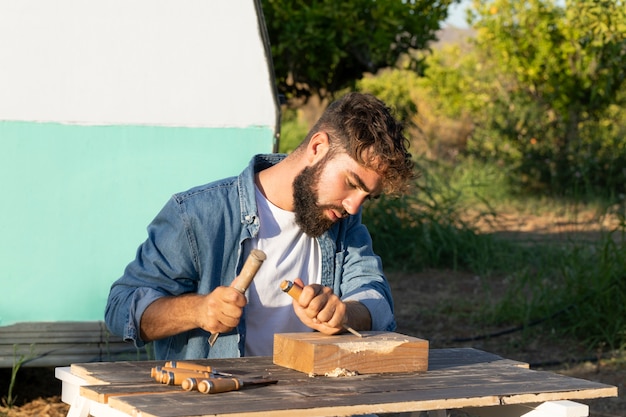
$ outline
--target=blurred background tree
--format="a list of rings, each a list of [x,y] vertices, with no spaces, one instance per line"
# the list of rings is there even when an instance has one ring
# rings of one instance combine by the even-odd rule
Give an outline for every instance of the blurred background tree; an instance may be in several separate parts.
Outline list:
[[[376,73],[379,69],[395,66],[399,58],[406,55],[411,50],[425,49],[429,41],[434,40],[436,32],[447,15],[448,5],[460,0],[357,0],[346,1],[326,0],[263,0],[262,4],[271,45],[278,90],[292,105],[301,104],[310,98],[323,103],[335,96],[337,92],[347,89],[354,89],[355,83],[366,73]],[[414,71],[421,72],[421,62],[413,58],[409,64]]]
[[[421,129],[412,137],[428,144],[429,156],[438,158],[469,157],[498,166],[509,173],[510,185],[522,193],[537,195],[618,197],[626,192],[626,109],[626,7],[621,0],[583,0],[562,2],[546,0],[474,0],[471,23],[474,34],[470,41],[472,48],[463,50],[457,44],[436,48],[426,56],[424,76],[419,81],[417,112],[413,119]]]
[[[626,76],[626,7],[621,0],[569,0],[563,8],[552,1],[542,0],[474,0],[476,49],[480,61],[488,68],[493,80],[488,107],[489,113],[478,114],[475,121],[478,127],[470,144],[471,153],[488,158],[499,157],[505,165],[515,167],[519,185],[534,190],[552,193],[613,191],[624,192],[624,130],[616,136],[615,126],[623,125],[624,112],[618,110],[624,103],[623,87]]]

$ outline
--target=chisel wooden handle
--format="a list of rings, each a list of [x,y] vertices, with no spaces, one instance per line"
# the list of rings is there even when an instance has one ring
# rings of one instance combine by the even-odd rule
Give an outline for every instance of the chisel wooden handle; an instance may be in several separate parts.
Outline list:
[[[239,390],[244,387],[258,385],[263,385],[276,384],[279,380],[262,378],[245,379],[233,377],[229,377],[227,378],[209,378],[199,379],[197,381],[190,381],[183,387],[194,389],[193,384],[196,383],[195,389],[202,393],[209,394],[213,394]]]
[[[188,370],[189,371],[165,371],[162,376],[161,383],[168,385],[180,385],[188,378],[194,378],[192,377],[201,378],[207,378],[212,376],[214,374],[203,372],[201,373]]]
[[[169,385],[180,385],[185,378],[192,377],[211,377],[213,374],[207,371],[196,371],[189,369],[165,367],[155,367],[151,369],[151,377],[158,382]]]
[[[291,281],[285,280],[281,282],[280,286],[281,290],[290,295],[293,299],[298,300],[302,292],[303,288]]]
[[[198,390],[198,382],[202,380],[202,378],[195,378],[191,377],[193,378],[188,378],[184,380],[181,384],[181,388],[186,391],[191,391]]]
[[[230,286],[243,294],[250,285],[257,272],[266,258],[266,254],[262,251],[257,249],[253,249],[246,260],[242,269],[237,277],[233,281]],[[212,333],[208,340],[209,345],[213,346],[219,335],[219,333]]]
[[[212,372],[213,370],[211,366],[206,365],[202,365],[194,363],[181,361],[166,361],[164,367],[191,370],[201,372]]]
[[[197,386],[198,391],[202,393],[209,394],[221,393],[226,392],[238,390],[242,385],[240,380],[236,378],[210,378],[198,381]]]

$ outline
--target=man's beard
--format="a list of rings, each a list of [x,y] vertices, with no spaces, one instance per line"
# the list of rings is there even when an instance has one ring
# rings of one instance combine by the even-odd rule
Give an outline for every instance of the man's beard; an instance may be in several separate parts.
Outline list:
[[[330,205],[326,205],[322,206],[318,205],[318,192],[317,188],[319,179],[326,162],[326,158],[311,167],[306,167],[294,178],[293,187],[295,219],[303,232],[312,237],[319,237],[333,225],[335,222],[324,215],[324,210],[329,209],[333,209],[342,214],[346,211],[341,207],[337,207]]]

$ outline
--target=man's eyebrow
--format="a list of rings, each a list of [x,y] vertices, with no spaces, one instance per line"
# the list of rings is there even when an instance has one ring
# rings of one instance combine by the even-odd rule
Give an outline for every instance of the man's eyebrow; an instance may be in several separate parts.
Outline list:
[[[369,189],[358,174],[351,170],[349,170],[350,175],[352,178],[352,180],[356,182],[357,187],[361,189],[369,194],[373,194],[373,191]]]

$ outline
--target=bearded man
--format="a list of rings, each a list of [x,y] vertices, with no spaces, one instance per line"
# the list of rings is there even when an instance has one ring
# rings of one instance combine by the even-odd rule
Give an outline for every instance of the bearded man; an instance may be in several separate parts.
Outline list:
[[[296,150],[288,155],[275,154],[254,156],[248,167],[238,176],[217,181],[174,195],[148,227],[148,237],[120,278],[112,284],[105,313],[106,322],[111,332],[140,347],[153,340],[156,358],[173,360],[251,356],[272,356],[274,333],[317,331],[330,335],[342,332],[346,329],[395,331],[392,295],[379,258],[373,251],[371,237],[361,221],[361,208],[364,202],[382,195],[403,193],[414,176],[414,168],[402,126],[383,102],[371,95],[350,93],[330,105]],[[249,254],[255,249],[265,252],[266,259],[245,294],[231,286]],[[282,280],[292,280],[304,288],[296,301],[280,290]],[[212,346],[206,341],[211,334],[220,334]]]

